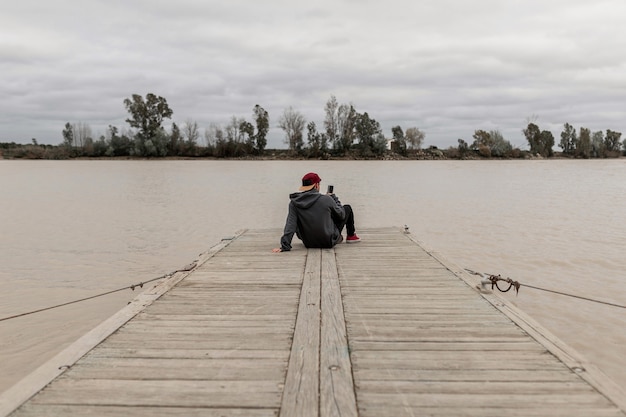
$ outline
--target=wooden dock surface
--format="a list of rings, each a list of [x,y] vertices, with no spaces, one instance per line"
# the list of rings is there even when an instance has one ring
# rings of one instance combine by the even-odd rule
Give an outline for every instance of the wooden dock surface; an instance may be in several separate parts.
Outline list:
[[[291,253],[270,253],[280,237],[280,230],[245,231],[223,242],[202,256],[193,270],[178,274],[142,294],[133,303],[31,375],[0,396],[0,416],[254,416],[499,416],[625,417],[626,401],[622,389],[519,311],[496,296],[478,291],[472,278],[440,256],[430,252],[411,235],[394,228],[359,230],[363,242],[339,245],[333,249],[306,249],[297,241]]]

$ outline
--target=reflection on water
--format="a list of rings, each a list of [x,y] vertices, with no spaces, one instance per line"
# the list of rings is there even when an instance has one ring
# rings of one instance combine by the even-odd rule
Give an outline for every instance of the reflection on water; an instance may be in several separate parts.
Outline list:
[[[317,171],[326,185],[332,183],[341,200],[354,206],[357,227],[407,226],[422,241],[457,264],[478,271],[503,274],[526,284],[602,299],[626,305],[623,270],[626,266],[622,251],[626,234],[626,181],[626,166],[622,161],[387,161],[285,161],[0,161],[0,211],[3,220],[0,229],[0,317],[95,294],[153,278],[187,265],[200,253],[241,228],[283,228],[289,193],[296,189],[304,172]],[[626,314],[623,310],[521,287],[519,296],[505,296],[605,371],[622,385],[626,385]],[[65,308],[0,323],[0,392],[122,307],[135,295],[129,291]],[[268,242],[268,251],[279,242]]]

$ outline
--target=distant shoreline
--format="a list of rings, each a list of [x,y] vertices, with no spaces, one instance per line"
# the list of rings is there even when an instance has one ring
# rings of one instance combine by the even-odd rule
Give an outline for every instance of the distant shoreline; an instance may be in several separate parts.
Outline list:
[[[211,156],[157,156],[153,157],[139,156],[74,156],[52,152],[46,152],[46,145],[39,145],[44,152],[18,152],[14,149],[0,149],[0,159],[5,160],[122,160],[202,160],[261,161],[308,161],[312,160],[363,161],[407,161],[460,160],[476,161],[505,160],[574,160],[597,159],[621,159],[626,158],[622,153],[603,158],[583,158],[565,155],[559,151],[550,156],[533,155],[528,151],[521,151],[515,156],[500,157],[494,156],[485,156],[476,151],[472,151],[465,155],[460,156],[455,148],[447,149],[440,149],[433,147],[427,149],[411,150],[404,155],[391,151],[387,151],[381,155],[371,156],[365,156],[355,153],[351,153],[344,155],[334,155],[329,152],[321,156],[316,157],[297,154],[286,149],[266,149],[263,155],[250,155],[221,157]]]
[[[625,159],[626,156],[621,156],[609,158],[576,158],[557,155],[550,157],[533,157],[517,158],[495,157],[486,158],[482,157],[453,158],[439,157],[441,158],[418,157],[382,157],[378,158],[346,157],[312,158],[298,157],[257,156],[235,157],[178,157],[174,156],[160,157],[134,157],[130,156],[114,157],[80,157],[60,159],[58,158],[34,158],[12,157],[4,157],[0,152],[0,160],[11,161],[317,161],[429,161],[520,161],[557,160],[561,161],[572,160],[614,160]]]

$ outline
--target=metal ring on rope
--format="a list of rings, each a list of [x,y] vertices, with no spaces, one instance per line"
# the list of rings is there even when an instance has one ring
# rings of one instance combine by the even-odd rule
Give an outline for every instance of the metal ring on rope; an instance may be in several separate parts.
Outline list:
[[[493,291],[494,285],[499,291],[504,292],[508,292],[512,288],[514,287],[516,291],[516,294],[519,293],[519,289],[521,285],[520,283],[509,278],[504,279],[500,275],[494,276],[496,275],[492,275],[488,278],[491,282]],[[501,289],[499,285],[498,286],[498,281],[503,281],[508,283],[509,287],[505,290]]]

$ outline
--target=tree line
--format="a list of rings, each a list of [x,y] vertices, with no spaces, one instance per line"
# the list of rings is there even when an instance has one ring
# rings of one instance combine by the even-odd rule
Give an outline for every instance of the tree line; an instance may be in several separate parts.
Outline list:
[[[546,158],[555,156],[554,148],[556,139],[550,130],[543,130],[533,121],[529,121],[526,127],[522,132],[529,145],[530,151],[523,151],[512,146],[510,142],[505,139],[499,130],[476,130],[473,136],[474,142],[470,145],[462,139],[458,139],[458,148],[449,150],[448,154],[454,154],[462,158],[471,155],[476,155],[487,158],[492,157],[517,158],[531,156],[538,156]],[[607,128],[606,133],[602,131],[591,132],[589,128],[581,127],[578,132],[570,123],[565,123],[560,135],[561,141],[557,144],[562,150],[560,155],[565,157],[586,159],[593,158],[611,158],[626,155],[626,139],[620,142],[622,133]]]
[[[233,116],[225,126],[212,122],[204,131],[204,143],[200,144],[201,135],[198,123],[189,119],[181,126],[174,122],[168,132],[163,126],[165,119],[171,119],[173,111],[163,97],[148,92],[145,98],[136,93],[122,101],[129,115],[126,121],[129,127],[121,131],[118,127],[109,125],[105,134],[95,140],[88,124],[67,122],[61,132],[62,142],[57,146],[39,145],[35,138],[32,145],[0,144],[0,152],[13,157],[60,159],[78,157],[206,157],[229,158],[265,155],[270,122],[269,113],[258,104],[253,107],[251,120]],[[531,151],[523,151],[512,146],[499,130],[475,130],[472,144],[458,138],[458,146],[442,150],[432,147],[422,151],[425,133],[415,126],[405,130],[399,125],[391,127],[391,138],[386,138],[379,123],[366,112],[359,113],[352,104],[340,104],[332,94],[324,106],[324,121],[321,129],[312,121],[308,122],[303,114],[291,107],[285,109],[278,119],[277,126],[283,130],[289,156],[316,158],[346,157],[377,158],[390,154],[401,157],[470,158],[516,158],[532,156],[553,157],[555,140],[551,132],[540,129],[533,119],[522,131]],[[583,127],[578,131],[566,122],[559,143],[563,156],[578,158],[597,158],[616,157],[626,150],[626,140],[620,143],[621,133],[610,130],[595,132]]]
[[[116,126],[109,125],[105,133],[96,140],[89,125],[85,123],[66,123],[61,133],[62,141],[58,146],[40,145],[33,139],[33,145],[0,144],[0,149],[13,149],[12,157],[53,158],[96,157],[212,157],[225,158],[265,155],[270,124],[269,113],[257,103],[252,110],[252,120],[233,116],[225,126],[212,122],[204,130],[204,143],[200,144],[201,134],[197,121],[188,120],[181,126],[174,122],[168,132],[163,125],[165,119],[171,119],[173,112],[164,97],[149,93],[145,97],[135,94],[123,101],[129,116],[126,120],[128,128],[121,130]],[[314,122],[307,122],[303,114],[291,107],[285,109],[278,119],[277,126],[284,131],[284,140],[290,156],[318,158],[325,158],[350,154],[362,157],[374,157],[382,155],[387,150],[388,142],[383,133],[380,124],[367,113],[358,113],[352,104],[339,104],[335,96],[331,96],[325,107],[325,117],[321,131]],[[400,152],[421,147],[425,135],[416,127],[408,128],[405,134],[400,126],[395,126],[393,132],[396,149]]]

